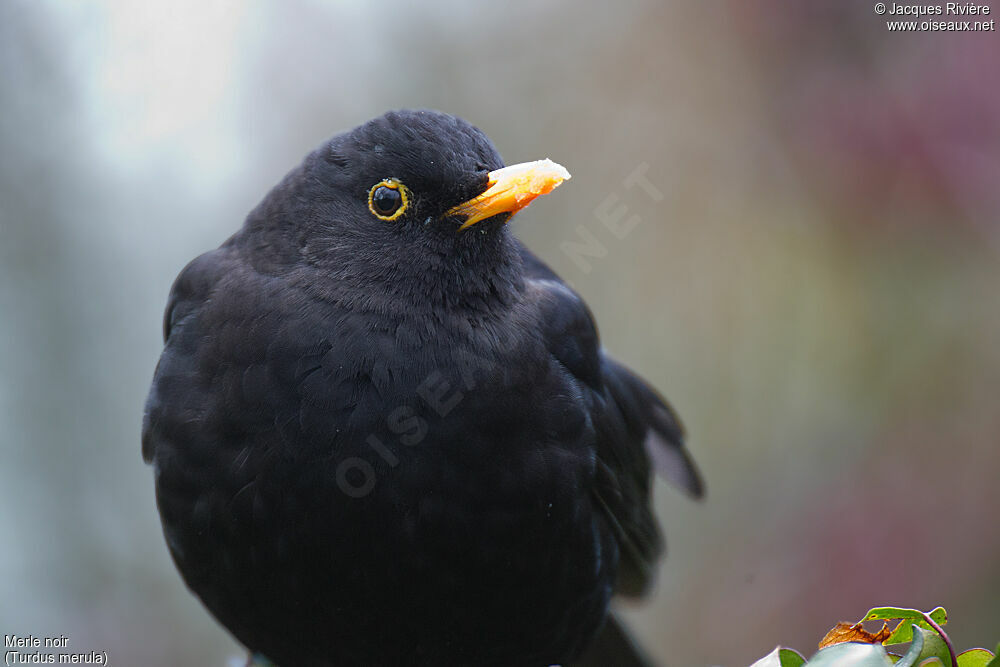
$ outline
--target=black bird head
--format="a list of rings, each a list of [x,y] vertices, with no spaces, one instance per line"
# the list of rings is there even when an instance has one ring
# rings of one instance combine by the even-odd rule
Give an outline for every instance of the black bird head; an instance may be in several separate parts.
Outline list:
[[[326,279],[312,288],[335,300],[356,299],[360,285],[366,285],[365,294],[379,293],[384,301],[432,302],[435,307],[480,300],[488,294],[503,296],[519,278],[518,258],[504,225],[513,214],[570,177],[566,170],[548,159],[506,167],[493,144],[479,129],[456,117],[438,112],[405,110],[388,113],[329,140],[310,155],[279,184],[251,214],[235,240],[249,243],[259,270],[283,274],[308,265],[314,283],[318,274]]]

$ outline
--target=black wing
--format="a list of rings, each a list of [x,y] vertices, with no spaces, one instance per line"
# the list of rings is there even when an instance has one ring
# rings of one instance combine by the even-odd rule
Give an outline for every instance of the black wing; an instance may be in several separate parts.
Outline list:
[[[684,444],[683,428],[670,405],[639,377],[607,355],[601,347],[593,317],[580,297],[540,260],[522,246],[521,253],[527,279],[545,296],[546,329],[551,354],[571,373],[592,390],[591,416],[597,435],[598,471],[593,500],[604,514],[615,533],[621,548],[621,563],[615,592],[628,596],[637,596],[647,591],[653,579],[654,567],[663,550],[663,542],[651,507],[652,469],[695,498],[704,494],[701,478]]]

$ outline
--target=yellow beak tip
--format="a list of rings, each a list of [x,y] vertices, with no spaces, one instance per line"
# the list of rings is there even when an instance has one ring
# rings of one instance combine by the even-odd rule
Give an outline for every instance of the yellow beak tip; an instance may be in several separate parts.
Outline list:
[[[464,216],[466,220],[459,230],[465,229],[480,221],[502,213],[514,214],[527,206],[537,197],[549,193],[572,175],[562,165],[547,159],[516,164],[493,171],[488,176],[488,188],[475,198],[454,207],[446,213],[450,216]]]

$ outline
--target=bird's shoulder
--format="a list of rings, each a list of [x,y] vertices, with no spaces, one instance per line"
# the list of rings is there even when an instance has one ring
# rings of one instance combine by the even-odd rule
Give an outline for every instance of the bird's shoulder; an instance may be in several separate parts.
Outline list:
[[[522,244],[518,241],[518,250],[523,264],[527,293],[537,309],[542,335],[549,354],[577,379],[592,390],[600,391],[602,385],[600,339],[595,319],[583,299],[550,268]]]
[[[257,270],[239,245],[231,239],[219,247],[198,256],[182,269],[173,283],[163,317],[164,348],[158,362],[146,404],[142,432],[144,458],[149,462],[164,442],[179,443],[199,441],[220,424],[232,413],[245,417],[292,409],[291,393],[324,350],[300,332],[308,324],[302,300],[282,277]]]
[[[162,322],[164,342],[169,341],[171,333],[177,324],[186,320],[208,300],[224,276],[234,268],[238,262],[234,247],[230,241],[219,247],[203,253],[192,260],[180,271],[171,286]]]

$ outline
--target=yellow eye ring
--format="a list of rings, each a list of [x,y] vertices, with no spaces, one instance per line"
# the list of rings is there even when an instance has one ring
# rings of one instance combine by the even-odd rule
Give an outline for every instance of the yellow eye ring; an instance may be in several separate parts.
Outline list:
[[[370,190],[368,196],[368,206],[371,213],[380,220],[389,221],[397,220],[408,209],[410,198],[410,192],[401,182],[393,178],[389,178],[376,183]]]

